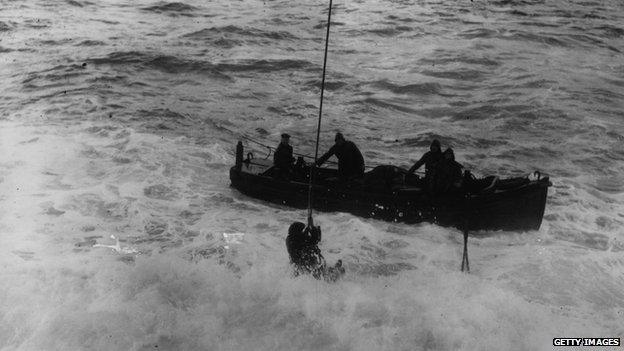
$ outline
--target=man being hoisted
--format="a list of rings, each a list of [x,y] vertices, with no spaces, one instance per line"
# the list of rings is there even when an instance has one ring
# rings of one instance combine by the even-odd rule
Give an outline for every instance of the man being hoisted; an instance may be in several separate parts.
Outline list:
[[[311,219],[308,220],[310,224],[306,227],[304,223],[300,222],[293,222],[289,228],[286,240],[286,246],[290,257],[290,261],[294,268],[295,277],[301,274],[310,274],[317,279],[323,278],[328,281],[334,281],[344,274],[345,270],[342,266],[342,261],[338,260],[335,266],[328,268],[318,246],[321,239],[321,231],[320,226],[313,226]]]

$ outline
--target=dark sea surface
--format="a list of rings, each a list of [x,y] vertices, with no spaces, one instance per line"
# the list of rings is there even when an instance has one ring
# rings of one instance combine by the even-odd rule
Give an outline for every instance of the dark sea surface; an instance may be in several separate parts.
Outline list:
[[[334,285],[305,277],[293,278],[283,240],[290,222],[305,219],[306,213],[248,198],[229,187],[228,170],[234,162],[234,146],[243,134],[274,146],[287,131],[297,152],[314,153],[327,9],[325,1],[193,1],[175,2],[127,1],[0,1],[0,350],[551,350],[553,337],[624,337],[624,2],[617,0],[334,1],[328,59],[321,148],[328,149],[337,130],[360,147],[368,164],[410,165],[426,150],[433,137],[454,148],[458,161],[478,175],[520,176],[538,170],[553,179],[540,231],[476,233],[469,243],[472,274],[460,274],[462,236],[459,231],[428,224],[404,225],[359,218],[345,213],[320,213],[314,218],[324,228],[321,249],[328,261],[343,260],[348,274]],[[250,142],[246,147],[262,158],[266,150]]]

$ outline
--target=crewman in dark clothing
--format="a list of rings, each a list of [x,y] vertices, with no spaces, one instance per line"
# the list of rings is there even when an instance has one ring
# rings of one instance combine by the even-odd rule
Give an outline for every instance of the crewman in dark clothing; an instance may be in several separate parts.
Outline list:
[[[304,223],[300,222],[293,222],[289,228],[288,235],[286,239],[286,245],[290,258],[291,263],[295,266],[295,275],[304,274],[312,274],[315,278],[319,279],[323,273],[325,261],[317,245],[321,239],[321,232],[320,227],[306,227]]]
[[[430,151],[426,152],[408,171],[408,174],[412,174],[424,164],[425,166],[425,178],[430,179],[432,178],[433,174],[432,174],[435,169],[435,164],[442,159],[442,155],[440,143],[437,139],[434,139],[430,146]]]
[[[344,136],[340,133],[336,133],[335,140],[335,144],[330,149],[330,150],[317,160],[316,165],[319,166],[329,159],[334,154],[338,159],[338,174],[341,181],[346,181],[363,177],[365,168],[363,156],[357,147],[353,142],[345,140]]]
[[[462,172],[463,166],[455,161],[454,153],[451,148],[447,148],[443,154],[443,158],[436,164],[434,185],[435,183],[435,192],[440,194],[441,193],[456,192],[461,188],[463,179]]]
[[[275,170],[273,174],[277,177],[282,178],[289,178],[292,172],[293,164],[295,160],[293,156],[293,148],[289,143],[290,135],[285,133],[281,135],[281,141],[276,150],[274,154],[274,166]]]

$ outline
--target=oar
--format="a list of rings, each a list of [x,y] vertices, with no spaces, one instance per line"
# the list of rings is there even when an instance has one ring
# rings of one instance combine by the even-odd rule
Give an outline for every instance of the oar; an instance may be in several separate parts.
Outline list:
[[[467,244],[468,240],[468,230],[464,228],[463,232],[464,236],[464,246],[462,262],[461,269],[462,273],[464,271],[470,272],[470,270],[468,256]]]
[[[469,203],[469,197],[464,195],[463,202],[463,223],[462,228],[464,239],[463,257],[462,258],[461,271],[464,272],[464,271],[469,272],[470,270],[469,266],[468,253],[467,245],[469,232],[469,213],[470,213],[468,209],[470,208]]]

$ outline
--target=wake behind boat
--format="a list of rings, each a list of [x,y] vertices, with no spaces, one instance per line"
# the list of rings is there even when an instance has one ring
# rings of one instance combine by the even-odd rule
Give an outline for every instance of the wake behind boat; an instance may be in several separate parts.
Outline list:
[[[498,180],[494,176],[474,181],[469,191],[459,193],[435,194],[428,191],[423,178],[406,176],[407,170],[391,166],[381,166],[365,174],[363,180],[344,183],[338,180],[338,170],[329,168],[315,168],[312,187],[314,209],[329,212],[335,211],[346,212],[362,217],[379,219],[387,221],[411,223],[428,222],[444,226],[450,226],[465,230],[514,230],[523,231],[539,229],[544,213],[548,189],[551,184],[548,177],[535,172],[535,177],[517,177]],[[269,160],[255,159],[250,155],[243,161],[243,145],[239,144],[237,151],[237,163],[230,170],[231,186],[249,196],[274,203],[297,208],[306,208],[308,204],[308,188],[310,165],[298,165],[289,179],[272,176],[273,161]]]

